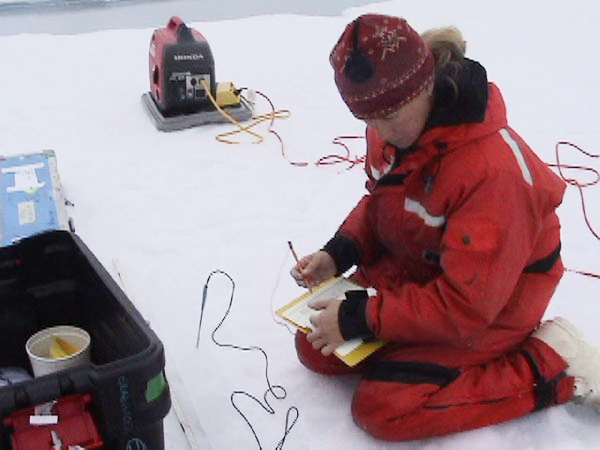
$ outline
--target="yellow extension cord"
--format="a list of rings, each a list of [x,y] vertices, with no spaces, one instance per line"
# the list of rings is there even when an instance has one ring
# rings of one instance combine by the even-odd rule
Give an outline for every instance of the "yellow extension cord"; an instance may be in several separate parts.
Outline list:
[[[257,125],[268,120],[282,119],[286,119],[291,116],[291,112],[288,110],[277,110],[254,118],[253,122],[246,126],[242,125],[238,120],[233,117],[219,105],[210,90],[210,88],[206,80],[202,79],[200,82],[207,94],[211,102],[221,115],[238,127],[238,129],[230,132],[222,133],[216,136],[216,140],[229,144],[239,144],[242,142],[226,139],[229,136],[240,133],[245,132],[255,137],[257,140],[251,143],[256,144],[262,143],[265,139],[265,137],[250,129]]]

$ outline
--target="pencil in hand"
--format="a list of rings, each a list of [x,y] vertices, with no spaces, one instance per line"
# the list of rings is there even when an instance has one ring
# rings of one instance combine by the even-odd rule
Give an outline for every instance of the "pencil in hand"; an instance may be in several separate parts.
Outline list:
[[[291,241],[288,241],[288,245],[298,267],[300,270],[300,261],[297,254],[294,249],[293,245]],[[312,292],[311,286],[307,284],[307,287],[310,292]]]
[[[299,264],[299,259],[294,249],[293,245],[291,241],[288,241],[288,245],[294,258],[296,262],[296,264]]]

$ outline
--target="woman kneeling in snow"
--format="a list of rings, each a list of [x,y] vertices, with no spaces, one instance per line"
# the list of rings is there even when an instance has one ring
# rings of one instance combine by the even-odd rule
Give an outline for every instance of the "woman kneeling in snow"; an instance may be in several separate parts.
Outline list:
[[[577,329],[562,317],[539,324],[564,270],[560,258],[560,223],[555,211],[566,187],[507,124],[505,107],[499,89],[487,80],[485,69],[478,63],[464,57],[465,44],[459,31],[453,28],[433,30],[420,36],[401,18],[365,14],[348,25],[329,57],[340,94],[353,114],[367,123],[367,193],[322,250],[304,257],[291,272],[300,286],[313,286],[356,265],[355,282],[378,290],[375,296],[353,294],[345,301],[330,299],[315,305],[321,311],[312,317],[313,333],[295,336],[299,360],[310,369],[323,374],[363,373],[351,410],[357,424],[375,437],[390,440],[410,440],[486,426],[522,416],[537,409],[574,400],[600,407],[600,360],[598,350],[583,341]],[[387,344],[357,367],[350,368],[330,353],[344,341],[357,337],[383,339]]]

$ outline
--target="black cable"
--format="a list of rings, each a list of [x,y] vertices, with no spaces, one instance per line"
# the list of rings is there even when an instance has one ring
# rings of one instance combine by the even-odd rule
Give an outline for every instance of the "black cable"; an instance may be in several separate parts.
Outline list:
[[[213,275],[220,274],[228,278],[232,285],[229,304],[223,317],[211,334],[212,341],[219,347],[236,349],[242,351],[250,351],[257,350],[263,354],[265,361],[265,377],[268,387],[263,396],[264,403],[252,395],[244,391],[235,391],[231,394],[230,399],[231,403],[234,408],[241,416],[250,428],[259,447],[262,450],[260,441],[251,423],[238,407],[233,399],[237,395],[243,395],[253,400],[264,410],[271,415],[275,414],[275,411],[270,404],[267,398],[269,393],[277,400],[286,399],[287,393],[283,386],[279,385],[271,385],[268,374],[268,354],[260,347],[256,346],[244,347],[232,344],[221,343],[216,340],[215,335],[228,316],[232,307],[235,288],[235,282],[226,272],[219,270],[214,270],[209,275],[203,288],[200,319],[199,322],[196,346],[198,348],[203,317],[208,291],[209,282]],[[297,407],[291,405],[286,414],[286,419],[284,435],[277,445],[275,450],[281,450],[288,435],[298,419],[299,413]],[[290,425],[291,413],[295,413],[295,417]]]

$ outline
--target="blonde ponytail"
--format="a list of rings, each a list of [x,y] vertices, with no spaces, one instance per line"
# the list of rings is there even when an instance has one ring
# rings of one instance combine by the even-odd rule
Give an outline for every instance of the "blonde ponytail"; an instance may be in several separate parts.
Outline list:
[[[463,39],[462,33],[455,27],[449,26],[450,27],[438,28],[429,30],[422,34],[422,38],[434,55],[437,70],[444,68],[449,64],[456,64],[460,65],[463,61],[466,50],[466,43]]]

